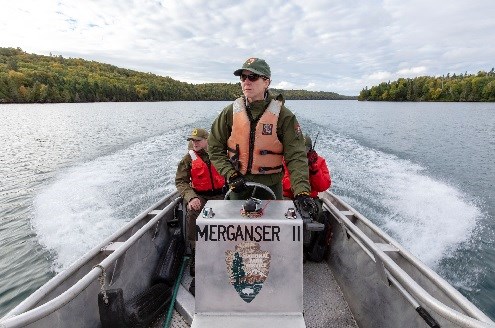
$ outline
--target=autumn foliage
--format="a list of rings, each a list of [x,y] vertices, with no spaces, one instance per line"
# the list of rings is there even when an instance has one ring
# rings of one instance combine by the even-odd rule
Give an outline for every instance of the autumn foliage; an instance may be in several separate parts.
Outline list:
[[[149,73],[145,73],[117,67],[112,65],[76,58],[64,58],[60,56],[46,56],[26,53],[19,48],[0,48],[0,103],[43,103],[82,102],[165,101],[186,101],[233,100],[241,95],[240,83],[216,83],[194,84],[177,81],[169,77],[164,77]],[[356,98],[343,96],[330,92],[313,92],[301,90],[272,90],[272,92],[281,91],[286,99],[341,99]]]

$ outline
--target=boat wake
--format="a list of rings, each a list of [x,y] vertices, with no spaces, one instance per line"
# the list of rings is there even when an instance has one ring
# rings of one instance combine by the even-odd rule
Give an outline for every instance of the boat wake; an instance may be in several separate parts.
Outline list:
[[[478,226],[484,217],[484,213],[474,199],[464,194],[454,186],[430,176],[426,168],[410,161],[363,145],[356,140],[338,133],[334,133],[323,127],[312,123],[307,123],[308,132],[314,137],[319,134],[316,149],[326,159],[332,174],[332,190],[385,231],[426,264],[438,272],[442,270],[443,262],[447,259],[455,256],[456,252],[475,247],[471,242],[479,232]],[[461,276],[467,273],[458,272],[456,279],[462,280]],[[470,272],[476,276],[480,272]],[[471,276],[470,281],[477,280]]]
[[[67,267],[74,261],[149,206],[165,195],[173,191],[176,167],[178,162],[187,149],[184,138],[192,127],[188,125],[157,137],[150,138],[113,153],[73,167],[58,175],[53,182],[38,193],[34,201],[34,217],[32,223],[38,235],[39,242],[54,254],[53,270],[57,272]]]

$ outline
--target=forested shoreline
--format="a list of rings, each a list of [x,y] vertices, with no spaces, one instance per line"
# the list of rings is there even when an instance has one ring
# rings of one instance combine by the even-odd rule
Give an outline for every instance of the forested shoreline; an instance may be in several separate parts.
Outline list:
[[[172,78],[120,68],[113,65],[76,58],[65,58],[61,56],[49,56],[29,54],[18,48],[0,48],[0,103],[41,103],[131,101],[198,101],[231,100],[241,96],[240,83],[212,83],[196,84],[181,82]],[[472,102],[495,101],[495,73],[493,68],[488,72],[480,71],[476,74],[455,74],[437,77],[425,76],[413,78],[400,78],[395,81],[364,88],[357,97],[340,95],[335,92],[269,89],[274,94],[282,93],[286,99],[315,100],[328,100],[357,99],[363,101],[468,101]]]
[[[476,74],[456,74],[437,77],[424,76],[413,78],[400,78],[396,81],[386,83],[382,83],[369,89],[367,87],[361,91],[358,100],[379,101],[424,101],[475,102],[490,102],[495,101],[495,76],[494,67],[488,72],[480,71]]]
[[[149,73],[145,73],[117,67],[112,65],[76,58],[64,58],[60,56],[46,56],[26,53],[19,48],[0,48],[0,103],[49,103],[78,102],[169,101],[198,101],[233,100],[241,95],[240,83],[216,83],[194,84],[177,81],[169,77],[164,77]],[[314,92],[302,90],[283,90],[271,89],[271,93],[282,93],[286,99],[321,100],[357,99],[357,97],[344,96],[331,92]]]

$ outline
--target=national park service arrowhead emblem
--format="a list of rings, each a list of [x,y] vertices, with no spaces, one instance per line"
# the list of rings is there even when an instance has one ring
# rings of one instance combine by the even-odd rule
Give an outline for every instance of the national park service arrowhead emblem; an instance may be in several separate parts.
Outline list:
[[[255,298],[262,288],[265,281],[268,275],[270,266],[271,256],[268,251],[262,251],[258,242],[243,242],[236,245],[234,250],[226,250],[226,259],[227,271],[230,278],[230,282],[233,286],[239,295],[245,302],[249,303]]]

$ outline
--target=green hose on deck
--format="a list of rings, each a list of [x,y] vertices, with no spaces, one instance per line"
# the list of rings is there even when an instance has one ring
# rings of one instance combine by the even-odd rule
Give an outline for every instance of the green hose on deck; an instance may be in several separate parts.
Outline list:
[[[165,322],[164,320],[163,328],[169,328],[170,326],[171,321],[176,298],[178,291],[179,286],[180,286],[184,269],[185,265],[185,263],[189,260],[189,256],[184,256],[183,259],[179,273],[179,274],[175,283],[172,297],[170,305],[168,311],[167,316]]]

